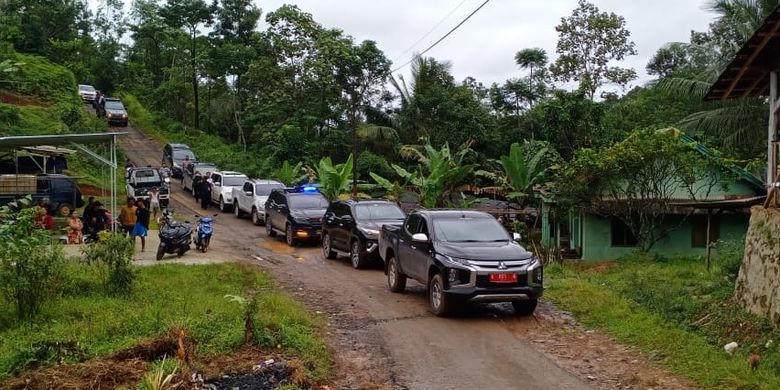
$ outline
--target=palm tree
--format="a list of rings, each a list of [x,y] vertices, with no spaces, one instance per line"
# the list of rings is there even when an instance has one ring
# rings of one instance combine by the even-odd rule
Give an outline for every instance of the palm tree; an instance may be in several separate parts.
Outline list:
[[[741,46],[747,41],[762,24],[765,18],[778,4],[780,0],[712,0],[707,7],[719,16],[711,26],[711,34],[717,38],[716,47],[708,47],[703,50],[720,50],[720,61],[715,62],[695,76],[689,77],[668,77],[659,81],[658,87],[677,97],[699,102],[705,97],[710,88]],[[741,98],[732,100],[708,103],[701,111],[692,113],[678,123],[679,128],[688,131],[702,131],[723,140],[723,145],[732,148],[738,148],[760,144],[765,136],[766,122],[766,102],[760,98]]]
[[[530,69],[529,86],[529,91],[534,91],[533,81],[534,79],[534,67],[538,68],[542,68],[546,65],[548,60],[546,52],[540,48],[529,48],[518,51],[515,55],[515,62],[523,69]],[[529,105],[533,107],[533,99],[529,100]]]

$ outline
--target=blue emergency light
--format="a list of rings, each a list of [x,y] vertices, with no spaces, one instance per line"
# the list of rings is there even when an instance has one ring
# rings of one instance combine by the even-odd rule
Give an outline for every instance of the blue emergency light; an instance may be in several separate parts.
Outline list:
[[[304,187],[303,188],[303,192],[306,193],[311,193],[318,192],[318,191],[317,187],[311,186],[306,186]]]

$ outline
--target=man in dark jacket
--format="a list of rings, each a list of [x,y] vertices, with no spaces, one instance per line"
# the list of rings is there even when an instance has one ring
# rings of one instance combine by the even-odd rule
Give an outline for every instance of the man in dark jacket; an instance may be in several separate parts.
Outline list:
[[[198,183],[196,188],[196,192],[200,200],[202,210],[208,210],[209,205],[211,200],[211,184],[205,179],[201,178],[201,179]]]

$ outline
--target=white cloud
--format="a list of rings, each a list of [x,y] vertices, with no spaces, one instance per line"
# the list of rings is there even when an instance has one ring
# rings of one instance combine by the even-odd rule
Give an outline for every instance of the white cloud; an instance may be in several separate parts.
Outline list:
[[[492,0],[458,30],[427,54],[438,59],[450,61],[456,81],[471,76],[484,83],[501,82],[519,74],[513,59],[516,50],[529,47],[542,47],[554,58],[557,34],[553,27],[576,6],[577,0]],[[341,29],[359,40],[374,39],[390,59],[395,59],[459,4],[462,0],[327,0],[267,0],[259,3],[265,14],[276,9],[285,3],[296,4],[303,10],[312,14],[320,24]],[[625,17],[639,54],[628,59],[624,65],[635,68],[639,76],[638,84],[651,79],[645,72],[645,65],[658,48],[669,41],[687,41],[691,30],[704,31],[713,17],[702,8],[703,2],[696,0],[656,0],[652,2],[616,0],[593,0],[602,11],[614,12]],[[483,0],[466,0],[437,30],[416,46],[416,51],[421,51],[440,37],[483,2]],[[411,52],[394,62],[399,65],[409,60]],[[407,67],[400,73],[409,73]]]

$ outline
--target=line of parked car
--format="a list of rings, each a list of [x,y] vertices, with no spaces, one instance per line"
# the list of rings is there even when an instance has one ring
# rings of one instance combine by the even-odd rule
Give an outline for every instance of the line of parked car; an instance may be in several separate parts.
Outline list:
[[[277,181],[265,179],[251,179],[239,172],[219,170],[215,165],[198,162],[194,154],[185,144],[168,144],[162,157],[182,173],[183,188],[191,191],[193,175],[210,172],[214,185],[211,201],[224,213],[232,210],[237,219],[249,215],[254,225],[264,225],[268,237],[282,236],[290,247],[305,242],[321,243],[324,257],[331,260],[346,255],[355,269],[365,268],[374,263],[383,265],[390,291],[403,293],[408,279],[413,279],[427,286],[429,307],[433,313],[440,316],[451,314],[458,306],[471,303],[510,302],[519,315],[529,315],[533,313],[543,292],[543,268],[539,258],[518,244],[519,235],[509,232],[492,216],[484,212],[461,210],[417,210],[407,214],[393,202],[379,199],[365,200],[346,199],[329,202],[319,191],[315,184],[289,188]],[[182,170],[181,165],[186,155],[190,163]]]
[[[120,98],[103,97],[103,101],[100,103],[100,92],[90,85],[80,84],[78,87],[78,94],[84,103],[92,104],[96,111],[96,116],[106,118],[109,125],[127,127],[129,122],[128,114]]]

